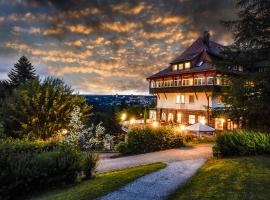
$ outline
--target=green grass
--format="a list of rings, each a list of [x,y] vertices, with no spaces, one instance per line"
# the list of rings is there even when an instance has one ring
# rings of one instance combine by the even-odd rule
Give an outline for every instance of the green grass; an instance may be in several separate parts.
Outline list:
[[[178,189],[169,199],[172,200],[180,200],[184,199],[191,200],[203,199],[220,200],[252,200],[270,199],[270,156],[252,156],[250,157],[243,157],[220,159],[213,159],[208,161],[191,179],[186,185]]]
[[[35,197],[29,199],[43,200],[41,199],[52,200],[83,200],[85,199],[90,200],[106,194],[117,189],[138,178],[152,172],[165,168],[167,164],[161,163],[153,163],[155,164],[144,165],[125,169],[111,172],[97,174],[93,179],[85,181],[81,183],[64,188],[47,192]]]

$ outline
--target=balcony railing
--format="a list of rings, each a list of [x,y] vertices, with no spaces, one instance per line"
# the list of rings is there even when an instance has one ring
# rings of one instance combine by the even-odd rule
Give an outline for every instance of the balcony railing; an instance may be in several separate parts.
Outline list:
[[[150,88],[162,88],[179,87],[198,86],[224,86],[228,85],[228,84],[227,80],[223,79],[206,79],[208,80],[200,79],[183,79],[182,81],[178,80],[173,80],[155,81],[151,81],[150,86]]]

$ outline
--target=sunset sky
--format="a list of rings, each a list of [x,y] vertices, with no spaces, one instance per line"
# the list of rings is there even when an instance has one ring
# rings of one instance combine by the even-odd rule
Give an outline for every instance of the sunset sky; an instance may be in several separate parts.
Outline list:
[[[220,19],[231,19],[235,17],[234,0],[147,0],[143,1],[97,0],[0,0],[0,79],[6,79],[8,72],[21,55],[26,55],[32,62],[41,78],[48,76],[56,76],[65,80],[74,90],[84,94],[148,94],[148,86],[146,77],[168,66],[169,62],[180,53],[205,30],[210,30],[212,39],[225,45],[232,42],[232,38],[228,31],[220,25]]]

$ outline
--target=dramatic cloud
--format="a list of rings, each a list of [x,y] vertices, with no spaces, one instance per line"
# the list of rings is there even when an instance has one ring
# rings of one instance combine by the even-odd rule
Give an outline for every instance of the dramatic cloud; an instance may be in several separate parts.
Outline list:
[[[22,0],[10,1],[0,0],[0,79],[6,78],[11,66],[16,62],[21,55],[27,55],[34,64],[40,76],[58,76],[70,84],[74,89],[84,93],[147,93],[148,89],[147,76],[166,67],[171,60],[178,55],[189,45],[206,30],[210,30],[213,39],[226,45],[232,42],[232,36],[218,23],[222,19],[230,19],[235,17],[234,0],[206,0],[202,1],[194,0],[142,0],[138,1],[114,0],[46,0]]]

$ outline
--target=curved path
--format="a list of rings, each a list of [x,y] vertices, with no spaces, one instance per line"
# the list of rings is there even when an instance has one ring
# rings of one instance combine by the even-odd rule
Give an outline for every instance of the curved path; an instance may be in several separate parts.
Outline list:
[[[212,156],[212,145],[210,144],[200,144],[193,147],[184,147],[176,149],[173,149],[155,152],[142,154],[138,155],[121,157],[119,158],[109,158],[110,154],[103,154],[101,155],[101,159],[98,166],[96,171],[99,172],[103,172],[116,170],[135,166],[153,163],[158,162],[163,162],[167,163],[177,161],[189,160],[194,159],[199,159],[203,158],[206,159]]]

